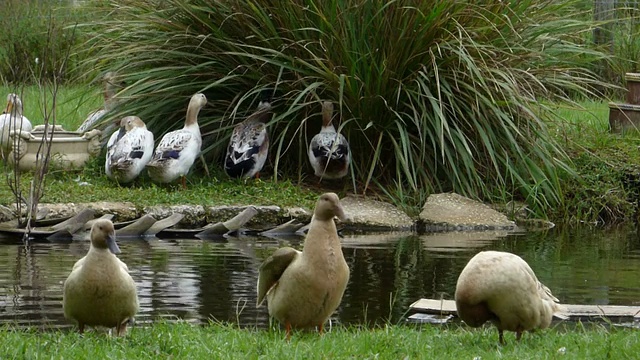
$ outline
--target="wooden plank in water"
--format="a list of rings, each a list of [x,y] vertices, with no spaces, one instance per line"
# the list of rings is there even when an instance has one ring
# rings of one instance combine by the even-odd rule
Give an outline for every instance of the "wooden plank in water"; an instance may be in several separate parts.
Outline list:
[[[561,315],[572,317],[632,317],[637,320],[640,319],[640,306],[599,305],[586,305],[562,304],[567,311]],[[410,309],[419,312],[423,312],[433,314],[452,315],[456,315],[456,308],[455,301],[451,300],[420,299],[410,305]]]

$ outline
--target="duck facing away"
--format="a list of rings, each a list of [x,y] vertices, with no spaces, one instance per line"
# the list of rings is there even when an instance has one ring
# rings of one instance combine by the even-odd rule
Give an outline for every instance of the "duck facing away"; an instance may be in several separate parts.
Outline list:
[[[146,166],[150,177],[154,181],[160,183],[169,183],[180,177],[182,181],[182,188],[186,189],[186,178],[185,178],[200,152],[202,141],[201,133],[198,123],[198,114],[207,102],[205,94],[197,93],[191,97],[187,110],[184,128],[167,133],[163,136],[155,151],[151,160]]]
[[[259,177],[259,172],[264,165],[268,154],[269,140],[266,125],[271,116],[271,104],[267,101],[261,101],[256,112],[252,114],[246,119],[234,127],[227,150],[224,167],[226,173],[233,178],[248,178]]]
[[[12,143],[10,139],[10,133],[12,130],[17,132],[22,131],[26,131],[30,132],[33,128],[31,123],[23,114],[23,105],[22,101],[18,95],[14,93],[10,93],[7,97],[7,105],[0,117],[0,158],[6,158],[11,150],[12,146]]]
[[[108,177],[120,183],[128,183],[133,181],[141,172],[150,160],[153,153],[154,141],[154,136],[146,127],[145,123],[138,116],[127,116],[122,119],[120,123],[120,130],[113,133],[108,143],[105,165],[105,170]]]
[[[104,103],[103,107],[90,113],[81,125],[78,127],[77,132],[83,133],[90,130],[98,125],[103,117],[110,111],[114,109],[117,102],[115,96],[120,89],[125,87],[124,82],[118,80],[115,72],[106,72],[102,79],[104,88],[103,93],[104,99]]]
[[[343,220],[345,215],[338,197],[334,192],[321,195],[316,205],[309,229],[301,252],[290,247],[284,247],[277,250],[263,262],[259,269],[259,276],[257,286],[257,303],[259,307],[266,298],[269,314],[285,326],[288,340],[292,328],[311,328],[317,326],[322,334],[323,325],[340,304],[349,278],[350,270],[344,258],[334,219],[334,215]]]
[[[313,137],[310,143],[308,153],[309,159],[315,175],[323,179],[338,179],[344,177],[348,172],[350,161],[350,150],[348,142],[344,135],[337,133],[332,123],[333,109],[334,111],[333,103],[326,101],[322,103],[322,115],[323,123],[320,132]]]
[[[65,317],[77,322],[80,334],[84,331],[84,326],[102,326],[110,328],[116,328],[116,335],[123,335],[126,331],[127,322],[134,317],[138,310],[139,305],[135,283],[129,274],[127,266],[115,256],[120,252],[115,239],[115,232],[113,224],[110,220],[96,220],[91,229],[91,244],[87,255],[75,263],[70,274],[64,283],[63,290],[63,306]]]
[[[503,330],[516,332],[516,337],[519,341],[523,332],[537,328],[543,329],[548,327],[552,320],[553,314],[562,310],[557,300],[546,286],[539,282],[534,272],[524,260],[518,256],[507,252],[489,251],[483,251],[474,256],[461,272],[456,285],[455,298],[458,316],[468,325],[474,327],[479,327],[487,321],[492,321],[498,329],[500,343],[504,345]]]

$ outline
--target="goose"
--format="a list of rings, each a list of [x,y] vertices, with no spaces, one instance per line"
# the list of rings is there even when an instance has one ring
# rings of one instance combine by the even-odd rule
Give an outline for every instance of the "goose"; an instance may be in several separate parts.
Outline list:
[[[350,271],[342,252],[341,245],[333,218],[336,216],[345,221],[345,214],[338,197],[335,193],[325,193],[318,199],[304,243],[302,251],[287,247],[279,248],[260,265],[257,286],[257,306],[261,306],[266,298],[269,314],[285,326],[287,339],[290,338],[291,328],[308,328],[317,327],[322,334],[323,325],[340,304],[349,279]]]
[[[19,96],[13,92],[7,95],[7,105],[0,117],[0,158],[6,158],[10,152],[12,147],[12,142],[10,139],[10,131],[25,131],[30,132],[33,128],[31,123],[23,113],[23,104]]]
[[[153,153],[154,143],[154,138],[153,133],[147,130],[145,123],[137,116],[127,116],[122,119],[120,125],[120,130],[113,133],[108,143],[105,165],[105,172],[109,178],[120,183],[128,183],[133,181],[141,172],[150,160]]]
[[[269,140],[266,128],[266,122],[271,118],[271,104],[267,101],[261,101],[258,106],[258,109],[246,119],[234,127],[229,143],[226,154],[224,168],[226,173],[233,178],[248,178],[259,177],[259,173],[264,165],[268,154]]]
[[[107,72],[103,77],[104,90],[103,94],[104,98],[104,104],[102,108],[90,113],[84,121],[78,128],[76,131],[82,134],[83,133],[97,126],[100,122],[100,121],[107,113],[115,108],[116,102],[115,96],[119,90],[125,86],[124,82],[117,80],[117,76],[115,72]]]
[[[484,251],[475,255],[468,263],[462,271],[458,279],[455,292],[455,299],[458,315],[468,326],[479,327],[487,321],[492,321],[498,329],[500,344],[504,344],[503,330],[516,332],[516,339],[520,340],[523,332],[537,328],[543,329],[549,327],[553,314],[563,311],[557,300],[546,286],[539,282],[534,272],[522,258],[511,253],[495,251]]]
[[[350,161],[350,150],[348,142],[344,135],[337,133],[332,123],[333,109],[334,111],[333,103],[329,101],[325,101],[322,105],[322,115],[323,123],[320,132],[313,137],[309,145],[308,154],[310,162],[316,176],[322,179],[338,179],[344,177],[348,172]]]
[[[186,190],[186,175],[189,171],[200,151],[202,141],[200,129],[197,121],[199,112],[207,102],[205,95],[201,93],[197,93],[191,97],[187,110],[185,124],[183,129],[175,130],[164,135],[156,148],[151,161],[146,165],[150,178],[154,181],[160,183],[169,183],[180,177],[182,181],[182,188]]]
[[[66,318],[77,322],[79,332],[83,334],[85,326],[102,326],[116,329],[116,336],[125,335],[127,322],[134,317],[138,310],[139,304],[135,283],[128,271],[127,265],[116,257],[120,250],[115,240],[115,231],[112,221],[105,219],[95,220],[90,232],[91,244],[87,255],[76,262],[70,274],[63,284],[63,310]]]

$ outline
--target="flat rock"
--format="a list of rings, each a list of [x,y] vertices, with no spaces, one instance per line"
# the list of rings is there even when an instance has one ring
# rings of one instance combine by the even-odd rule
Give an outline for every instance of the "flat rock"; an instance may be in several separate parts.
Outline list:
[[[4,222],[7,221],[12,220],[16,217],[15,216],[11,209],[5,206],[0,205],[0,222]]]
[[[517,229],[517,225],[503,214],[480,202],[465,197],[455,193],[442,193],[438,194],[433,194],[429,196],[419,216],[420,220],[425,224],[427,231],[450,231],[455,230],[459,231],[474,230],[513,230]]]
[[[115,218],[114,221],[125,221],[137,218],[143,215],[138,213],[137,209],[133,203],[125,202],[95,202],[91,203],[40,203],[38,206],[39,210],[44,208],[48,209],[46,219],[52,219],[70,217],[79,213],[84,209],[94,209],[97,217],[107,214],[113,214]],[[12,206],[15,210],[15,205]]]
[[[191,227],[200,227],[205,225],[207,212],[204,206],[198,205],[156,205],[143,208],[143,213],[152,215],[158,220],[167,218],[175,213],[183,214],[183,217],[178,224]]]
[[[346,214],[349,219],[345,224],[348,227],[357,227],[358,230],[393,229],[409,229],[413,227],[414,223],[412,219],[406,214],[391,204],[358,196],[354,196],[350,195],[340,200]]]

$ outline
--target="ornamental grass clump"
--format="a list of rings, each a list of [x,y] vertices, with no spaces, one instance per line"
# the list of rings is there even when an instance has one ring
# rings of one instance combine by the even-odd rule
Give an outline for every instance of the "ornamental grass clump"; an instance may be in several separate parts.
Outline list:
[[[220,167],[232,126],[256,108],[262,90],[272,92],[275,115],[270,121],[271,153],[267,167],[277,177],[313,176],[306,155],[307,143],[320,127],[321,101],[332,100],[340,117],[333,122],[348,139],[353,152],[352,175],[359,193],[373,184],[383,186],[391,196],[402,193],[402,198],[422,198],[433,191],[454,191],[477,198],[512,197],[525,199],[538,211],[563,202],[558,172],[569,170],[567,156],[547,132],[543,102],[562,102],[593,95],[593,89],[604,85],[585,66],[603,57],[579,43],[590,26],[568,1],[431,1],[317,0],[293,1],[133,0],[102,5],[103,16],[87,28],[96,29],[86,47],[95,70],[116,70],[128,83],[119,113],[134,113],[142,118],[157,137],[181,126],[188,97],[202,91],[211,101],[201,114],[204,141],[203,148],[209,167]]]

